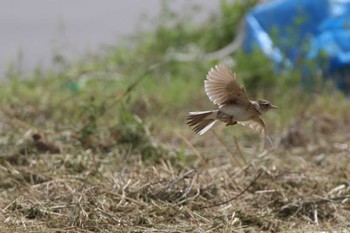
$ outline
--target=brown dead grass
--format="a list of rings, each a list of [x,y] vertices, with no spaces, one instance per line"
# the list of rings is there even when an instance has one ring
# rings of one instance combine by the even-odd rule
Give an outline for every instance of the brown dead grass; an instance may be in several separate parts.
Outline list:
[[[271,232],[310,231],[350,231],[350,154],[348,118],[347,113],[336,117],[323,113],[316,115],[311,112],[296,119],[290,127],[286,127],[283,133],[272,135],[275,147],[262,149],[261,140],[250,131],[240,138],[233,137],[229,128],[223,130],[219,127],[214,131],[202,137],[196,136],[187,128],[181,125],[170,135],[152,134],[146,128],[145,133],[152,138],[152,145],[161,145],[162,155],[158,158],[147,162],[139,150],[134,150],[129,146],[112,143],[107,148],[98,146],[90,148],[83,145],[80,138],[66,132],[41,132],[39,148],[36,132],[14,117],[3,118],[2,125],[0,172],[1,179],[0,184],[1,232],[221,232]]]

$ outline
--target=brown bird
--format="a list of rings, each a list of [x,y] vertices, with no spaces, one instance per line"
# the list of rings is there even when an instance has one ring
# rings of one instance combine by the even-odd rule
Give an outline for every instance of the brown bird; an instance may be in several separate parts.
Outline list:
[[[256,130],[266,135],[265,124],[260,116],[271,109],[277,109],[277,106],[273,105],[265,100],[249,100],[244,88],[238,83],[235,74],[223,64],[218,64],[208,72],[205,82],[204,80],[205,91],[210,100],[215,104],[218,105],[218,109],[214,110],[197,112],[190,112],[187,118],[187,124],[193,126],[193,130],[198,134],[201,135],[208,131],[217,121],[226,122],[226,126],[238,124],[247,126]]]

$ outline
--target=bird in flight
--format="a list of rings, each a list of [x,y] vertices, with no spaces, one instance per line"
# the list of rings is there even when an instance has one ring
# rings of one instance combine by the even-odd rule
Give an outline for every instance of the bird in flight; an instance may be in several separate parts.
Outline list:
[[[218,120],[227,124],[225,126],[234,125],[238,123],[242,125],[247,126],[260,132],[265,135],[266,133],[266,127],[264,122],[260,116],[271,109],[277,109],[277,106],[273,105],[265,100],[249,100],[244,88],[238,83],[235,74],[223,64],[217,65],[209,71],[204,82],[205,91],[210,100],[216,105],[218,106],[218,109],[208,111],[190,112],[186,119],[189,126],[193,127],[193,129],[197,134],[201,135],[208,131]]]

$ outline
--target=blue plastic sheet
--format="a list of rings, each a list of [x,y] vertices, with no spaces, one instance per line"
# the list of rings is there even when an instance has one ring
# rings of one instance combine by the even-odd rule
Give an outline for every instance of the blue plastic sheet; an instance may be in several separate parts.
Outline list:
[[[274,0],[259,5],[252,9],[245,17],[246,25],[246,35],[244,43],[244,49],[249,52],[256,48],[261,50],[265,55],[273,60],[277,67],[285,66],[293,68],[308,69],[299,63],[308,60],[313,61],[323,73],[325,76],[335,78],[337,86],[342,89],[347,89],[345,86],[350,84],[350,0]]]

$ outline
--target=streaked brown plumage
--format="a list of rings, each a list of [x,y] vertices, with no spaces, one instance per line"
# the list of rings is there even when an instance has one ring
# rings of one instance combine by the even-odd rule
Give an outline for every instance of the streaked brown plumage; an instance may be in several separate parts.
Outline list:
[[[265,134],[265,126],[264,121],[259,117],[264,113],[272,109],[277,109],[277,107],[264,100],[257,100],[253,101],[249,99],[244,89],[237,81],[235,74],[224,65],[220,64],[210,70],[204,82],[205,90],[208,97],[214,104],[218,105],[218,109],[216,110],[197,112],[190,112],[187,118],[187,124],[193,127],[193,130],[197,133],[201,135],[211,128],[217,121],[225,122],[227,126],[234,125],[238,123],[247,126]]]

